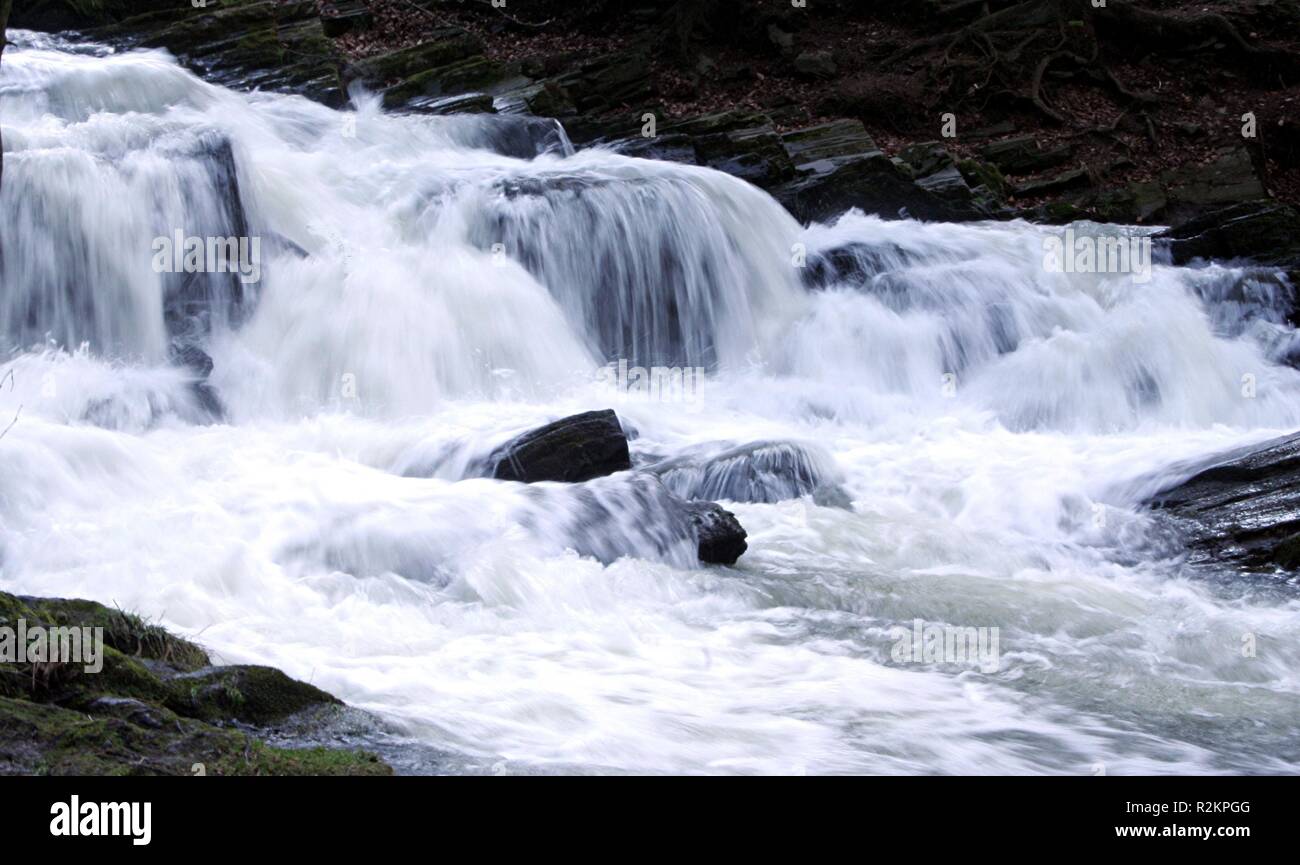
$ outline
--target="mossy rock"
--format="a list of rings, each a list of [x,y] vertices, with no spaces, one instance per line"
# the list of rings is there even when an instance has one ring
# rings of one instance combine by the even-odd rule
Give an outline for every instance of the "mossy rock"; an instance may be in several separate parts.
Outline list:
[[[481,56],[475,56],[457,63],[419,73],[384,91],[384,104],[389,107],[401,106],[413,99],[422,97],[456,95],[462,93],[492,91],[501,83],[509,80],[513,74],[512,68]]]
[[[998,167],[994,164],[972,159],[963,159],[956,165],[963,177],[972,188],[983,186],[998,198],[1004,198],[1008,191],[1008,184]]]
[[[0,593],[0,598],[12,598],[20,605],[18,615],[33,620],[56,625],[103,628],[105,645],[123,654],[162,662],[182,671],[196,670],[210,665],[211,661],[206,652],[191,642],[175,636],[159,626],[149,624],[138,616],[91,601],[80,599],[18,598]],[[0,615],[8,615],[5,604],[0,603]]]
[[[151,707],[157,726],[114,716],[94,716],[56,706],[0,697],[0,774],[93,775],[391,775],[393,770],[371,753],[318,748],[298,749],[271,747],[241,731],[220,728],[174,715],[163,708]]]
[[[169,681],[170,693],[166,699],[166,705],[179,714],[214,722],[235,720],[259,726],[269,725],[306,709],[322,705],[342,705],[333,696],[309,684],[292,679],[279,670],[263,666],[243,665],[211,667],[178,676]]]
[[[427,40],[417,45],[360,60],[350,66],[345,77],[349,80],[359,80],[374,85],[380,85],[421,74],[457,63],[482,54],[484,47],[482,39],[459,28],[447,28],[436,31]]]
[[[391,774],[391,768],[369,753],[345,750],[270,747],[238,728],[244,725],[267,726],[309,709],[331,711],[343,705],[330,694],[265,666],[213,666],[203,649],[131,614],[90,601],[22,597],[0,592],[0,625],[16,628],[21,618],[31,627],[102,628],[104,641],[100,669],[88,671],[83,663],[53,662],[0,663],[0,774],[191,774],[193,764],[203,764],[203,774]]]

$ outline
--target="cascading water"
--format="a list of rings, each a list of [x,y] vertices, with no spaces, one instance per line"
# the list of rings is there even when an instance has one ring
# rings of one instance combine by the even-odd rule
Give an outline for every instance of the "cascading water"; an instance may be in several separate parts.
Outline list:
[[[1149,283],[1118,275],[1052,273],[1043,267],[1043,229],[1023,223],[962,226],[881,221],[854,214],[805,230],[764,193],[718,172],[569,149],[561,131],[499,118],[386,116],[369,100],[342,114],[296,97],[238,93],[202,83],[160,52],[123,53],[19,32],[0,69],[5,165],[0,214],[0,333],[7,349],[0,412],[20,417],[0,442],[0,587],[28,594],[89,597],[139,611],[198,638],[224,661],[272,663],[376,714],[447,755],[441,770],[756,772],[1137,772],[1294,771],[1300,763],[1300,600],[1286,588],[1231,574],[1189,574],[1139,500],[1199,457],[1300,427],[1300,373],[1277,363],[1296,337],[1280,313],[1284,281],[1228,267],[1154,267]],[[678,491],[733,496],[751,548],[734,569],[695,566],[650,474],[619,475],[579,488],[509,484],[470,476],[486,453],[516,433],[564,414],[612,406],[635,434],[632,457]],[[157,272],[152,243],[179,230],[184,234],[261,237],[261,279]],[[1000,629],[1001,663],[993,670],[893,658],[894,629],[917,621]],[[637,398],[611,387],[600,369],[615,361],[708,369],[699,392],[672,402]],[[193,350],[208,356],[223,417],[213,424],[196,395]],[[1240,654],[1243,634],[1259,636],[1258,657]]]

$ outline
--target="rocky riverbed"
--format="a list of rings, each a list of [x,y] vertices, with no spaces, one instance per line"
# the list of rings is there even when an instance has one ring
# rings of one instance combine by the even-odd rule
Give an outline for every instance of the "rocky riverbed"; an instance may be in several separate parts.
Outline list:
[[[76,30],[64,39],[27,34],[6,55],[5,277],[3,407],[22,414],[2,435],[5,620],[105,624],[104,670],[22,663],[4,669],[5,771],[211,774],[564,771],[1074,772],[1099,762],[1130,771],[1283,771],[1297,766],[1295,627],[1271,587],[1294,588],[1293,440],[1272,440],[1300,425],[1296,298],[1297,212],[1289,202],[1287,128],[1269,129],[1266,153],[1142,98],[1161,83],[1113,37],[1121,23],[1199,41],[1158,40],[1159,62],[1188,80],[1206,56],[1225,60],[1231,94],[1285,99],[1293,68],[1261,13],[1086,19],[1078,41],[1097,46],[1098,68],[1033,43],[1031,88],[980,103],[953,75],[971,52],[1006,40],[964,4],[912,45],[916,22],[856,20],[838,3],[814,23],[779,14],[740,21],[738,45],[682,4],[619,4],[603,36],[549,2],[492,13],[486,4],[214,0],[199,9],[151,0],[39,0],[14,12],[18,26]],[[158,227],[262,238],[268,279],[254,290],[228,274],[155,273],[145,253]],[[901,666],[888,650],[894,627],[922,619],[1003,630],[1003,667]],[[1150,277],[1049,271],[1040,254],[1058,223],[1080,220],[1099,236],[1155,241]],[[878,108],[883,94],[836,28],[933,85],[915,98],[928,117],[937,94],[961,97],[958,136]],[[992,3],[1012,32],[1079,5]],[[212,650],[99,604],[25,595],[124,599]],[[1139,138],[1197,142],[1177,164],[1156,160]],[[1247,661],[1234,651],[1242,633],[1269,632],[1268,651]],[[629,392],[628,369],[670,386],[669,398]],[[1013,86],[1027,59],[1003,58],[988,80]],[[1079,128],[1099,91],[1121,104]],[[627,21],[679,43],[629,41]]]

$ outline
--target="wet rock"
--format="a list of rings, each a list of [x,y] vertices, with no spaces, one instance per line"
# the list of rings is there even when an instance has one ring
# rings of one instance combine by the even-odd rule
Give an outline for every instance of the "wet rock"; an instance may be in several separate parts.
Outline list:
[[[916,180],[917,185],[941,198],[959,203],[971,202],[973,191],[956,165],[950,165],[945,168],[925,177],[921,177]]]
[[[191,371],[195,377],[191,384],[191,389],[200,407],[206,414],[209,420],[218,420],[224,416],[224,407],[216,392],[208,382],[213,366],[213,361],[207,353],[191,342],[182,340],[173,342],[170,351],[170,358],[173,364]]]
[[[700,561],[707,564],[732,565],[747,551],[747,534],[733,514],[714,502],[687,502],[685,508],[698,539],[698,553]]]
[[[620,52],[582,61],[527,87],[521,97],[532,114],[561,118],[574,141],[589,141],[601,138],[616,138],[633,134],[642,126],[644,113],[649,112],[662,119],[665,114],[650,103],[655,93],[647,54]]]
[[[170,354],[172,362],[176,365],[189,369],[200,379],[206,379],[210,374],[213,368],[213,362],[208,354],[196,345],[185,343],[177,343],[172,346]]]
[[[798,168],[825,160],[878,153],[879,149],[869,135],[861,121],[844,119],[782,134],[782,142],[792,163]]]
[[[737,446],[718,444],[699,446],[684,454],[658,463],[646,469],[658,475],[669,489],[683,498],[691,500],[720,500],[757,503],[775,503],[824,491],[823,499],[830,501],[842,501],[847,497],[834,495],[828,488],[838,486],[842,476],[830,455],[814,445],[791,442],[756,442]]]
[[[483,56],[473,56],[461,61],[415,74],[397,84],[383,90],[384,105],[391,108],[410,108],[414,104],[469,93],[486,93],[490,95],[504,91],[526,79],[520,78],[515,65],[501,63]],[[548,116],[548,112],[535,112]]]
[[[804,285],[811,290],[816,290],[839,286],[868,289],[876,277],[916,262],[915,256],[895,244],[848,243],[810,254],[801,274]]]
[[[728,131],[695,138],[695,150],[701,163],[763,187],[770,187],[794,176],[794,168],[779,136],[770,125],[753,128]]]
[[[887,157],[878,151],[855,156],[827,159],[805,165],[797,178],[773,189],[772,194],[801,222],[825,222],[853,208],[888,219],[907,218],[943,221],[961,221],[988,218],[972,204],[949,201],[917,185]]]
[[[1174,264],[1185,264],[1197,259],[1248,259],[1258,263],[1294,269],[1300,267],[1300,210],[1291,205],[1275,202],[1243,203],[1219,209],[1156,235],[1156,241],[1167,248]]]
[[[179,9],[173,4],[153,4],[139,0],[143,5],[162,8],[145,17],[101,16],[102,20],[117,22],[89,32],[91,37],[167,48],[185,65],[199,72],[208,81],[234,87],[296,93],[336,106],[343,101],[338,74],[338,57],[331,41],[325,34],[314,0],[264,0],[194,9],[185,4]],[[133,0],[111,0],[104,6],[131,4]]]
[[[350,87],[355,81],[382,93],[385,106],[438,113],[452,113],[441,109],[453,108],[464,112],[470,103],[452,98],[474,95],[482,110],[493,110],[493,106],[483,106],[483,99],[531,84],[532,80],[522,73],[518,63],[503,63],[484,56],[484,43],[480,37],[458,27],[444,27],[434,30],[422,43],[346,64],[341,75],[343,84]]]
[[[1222,455],[1188,480],[1153,497],[1151,504],[1171,516],[1183,534],[1193,561],[1215,561],[1253,568],[1295,568],[1300,562],[1297,552],[1300,548],[1300,435],[1294,435]]]
[[[429,96],[413,98],[406,103],[407,109],[415,112],[438,115],[484,113],[495,113],[494,99],[491,95],[482,93],[469,93],[452,96],[436,97]]]
[[[708,564],[732,564],[745,550],[745,534],[735,517],[711,502],[688,501],[670,491],[654,473],[635,470],[576,484],[528,487],[525,494],[533,503],[522,515],[521,524],[545,543],[572,550],[607,564],[625,557],[649,558],[685,568],[700,562]]]
[[[523,434],[495,450],[489,458],[492,478],[530,483],[545,481],[577,483],[632,469],[627,440],[615,412],[607,409],[568,417]]]

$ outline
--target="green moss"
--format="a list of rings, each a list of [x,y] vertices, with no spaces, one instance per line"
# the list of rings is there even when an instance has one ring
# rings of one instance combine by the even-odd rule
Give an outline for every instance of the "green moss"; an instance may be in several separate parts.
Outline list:
[[[434,33],[431,39],[414,46],[364,59],[354,64],[350,76],[375,84],[382,84],[455,64],[481,54],[484,49],[483,43],[478,37],[458,28],[448,28]]]
[[[959,162],[957,166],[960,172],[969,185],[973,187],[984,186],[997,196],[1001,197],[1007,195],[1008,187],[1006,181],[1001,172],[996,165],[972,159],[966,159]]]
[[[208,668],[176,677],[169,684],[170,692],[164,700],[166,706],[179,714],[210,721],[237,721],[257,725],[267,725],[314,706],[339,704],[338,700],[322,690],[290,678],[280,671],[271,667],[242,665]]]
[[[501,64],[483,57],[475,57],[449,66],[429,70],[415,75],[384,91],[385,104],[391,107],[400,105],[413,98],[424,96],[437,96],[482,91],[510,76],[509,70]]]
[[[364,752],[321,748],[301,749],[270,747],[232,724],[267,725],[312,707],[341,705],[335,697],[272,668],[259,666],[213,667],[203,649],[131,614],[88,601],[24,598],[0,592],[0,624],[14,627],[20,618],[34,625],[104,628],[102,669],[88,673],[80,663],[0,663],[0,774],[192,774],[195,763],[208,775],[319,774],[391,774],[391,769],[374,755]]]
[[[0,697],[0,774],[110,775],[391,775],[393,770],[371,753],[320,748],[299,749],[270,747],[241,731],[216,728],[159,710],[161,724],[155,728],[115,717],[94,717],[59,707]]]
[[[125,654],[162,662],[181,670],[195,670],[212,664],[205,651],[191,642],[175,636],[159,626],[150,624],[136,615],[87,600],[23,598],[26,612],[21,614],[30,620],[66,626],[98,627],[103,629],[105,645]]]

